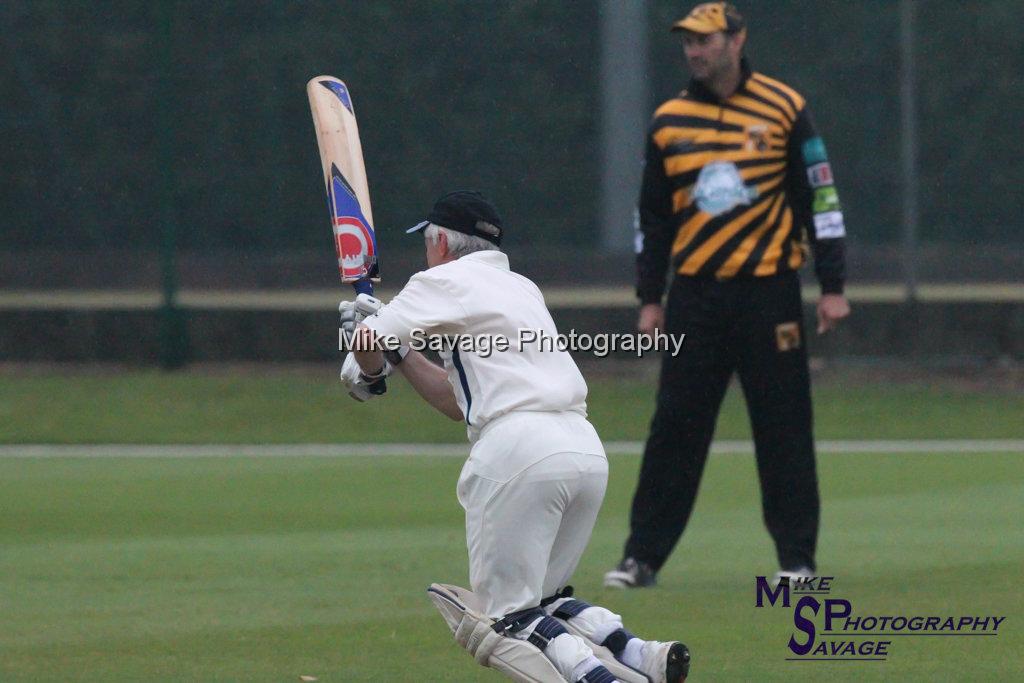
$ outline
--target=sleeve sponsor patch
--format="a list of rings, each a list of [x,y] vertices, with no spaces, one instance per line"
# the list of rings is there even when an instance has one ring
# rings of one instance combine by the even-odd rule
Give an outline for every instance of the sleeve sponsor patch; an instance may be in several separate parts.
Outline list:
[[[814,214],[815,233],[817,239],[830,239],[841,238],[845,236],[845,226],[842,212],[837,210]]]
[[[829,162],[822,162],[808,167],[807,174],[809,182],[812,188],[817,188],[833,184],[834,180]]]
[[[839,198],[835,186],[829,186],[817,188],[814,192],[813,211],[816,214],[836,211],[840,210]]]
[[[827,161],[827,155],[824,143],[821,137],[814,137],[805,141],[802,146],[802,152],[805,164],[809,166]]]

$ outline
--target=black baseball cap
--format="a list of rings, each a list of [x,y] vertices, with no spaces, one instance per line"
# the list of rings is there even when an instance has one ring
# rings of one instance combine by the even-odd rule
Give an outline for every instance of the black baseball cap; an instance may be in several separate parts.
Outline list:
[[[437,200],[425,219],[405,232],[412,233],[421,231],[432,224],[462,233],[482,238],[499,247],[504,231],[503,222],[495,207],[480,192],[459,190],[449,193]]]

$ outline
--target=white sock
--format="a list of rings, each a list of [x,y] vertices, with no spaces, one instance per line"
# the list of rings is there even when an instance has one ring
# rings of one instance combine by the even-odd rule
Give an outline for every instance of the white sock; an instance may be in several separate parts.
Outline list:
[[[642,664],[642,648],[645,642],[639,638],[634,637],[629,640],[620,655],[619,660],[624,664],[635,669],[639,669]]]

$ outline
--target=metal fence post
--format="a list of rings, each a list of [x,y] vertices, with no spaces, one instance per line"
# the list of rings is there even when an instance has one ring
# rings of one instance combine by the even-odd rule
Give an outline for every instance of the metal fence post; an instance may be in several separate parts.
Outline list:
[[[905,296],[908,302],[916,302],[918,279],[918,223],[919,219],[918,202],[916,94],[915,89],[915,0],[900,0],[900,33],[901,47],[900,75],[901,131],[901,159],[903,207],[903,257]]]
[[[154,100],[156,106],[155,121],[158,150],[158,159],[162,173],[157,202],[160,234],[159,253],[161,276],[162,303],[160,308],[159,361],[161,367],[168,370],[182,367],[187,360],[188,346],[186,321],[183,312],[177,304],[177,292],[178,288],[176,255],[177,241],[177,220],[175,208],[176,180],[175,165],[174,124],[172,109],[175,96],[174,92],[173,23],[177,3],[166,0],[153,3],[157,13],[158,49],[158,83]]]
[[[647,59],[648,43],[647,0],[601,0],[600,8],[601,178],[601,247],[606,252],[628,252],[633,240],[633,214],[640,183],[644,133],[649,115]]]

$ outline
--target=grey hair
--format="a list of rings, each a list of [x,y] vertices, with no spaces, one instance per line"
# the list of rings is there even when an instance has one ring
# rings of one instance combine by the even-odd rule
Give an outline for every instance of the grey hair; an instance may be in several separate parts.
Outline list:
[[[431,223],[424,230],[425,237],[435,246],[438,241],[438,237],[442,232],[446,235],[449,254],[454,258],[458,258],[474,252],[492,250],[500,251],[498,246],[480,237],[459,232]]]

